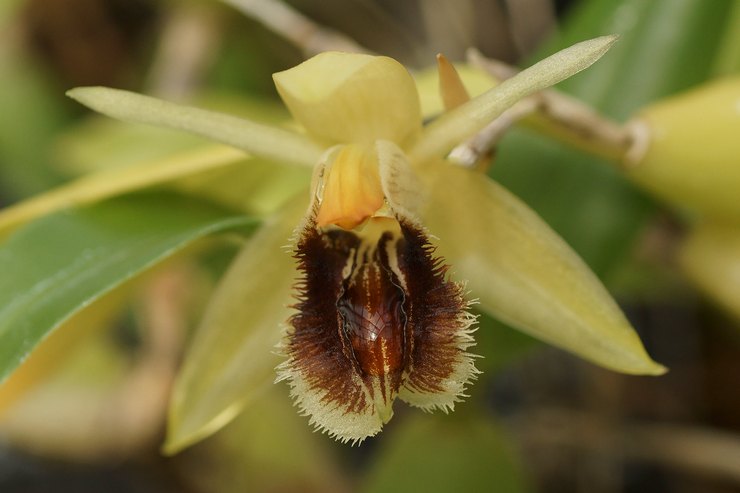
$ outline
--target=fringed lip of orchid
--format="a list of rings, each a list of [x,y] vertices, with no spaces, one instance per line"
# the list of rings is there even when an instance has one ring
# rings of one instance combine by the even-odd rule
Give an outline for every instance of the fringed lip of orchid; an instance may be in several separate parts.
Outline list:
[[[418,408],[450,410],[464,396],[465,388],[478,374],[468,349],[472,345],[475,317],[469,313],[462,283],[449,280],[443,259],[436,256],[424,229],[402,201],[417,184],[403,152],[394,143],[380,140],[372,147],[345,146],[336,152],[329,151],[315,172],[311,205],[298,235],[294,251],[301,275],[297,285],[297,313],[291,317],[282,350],[288,359],[278,368],[278,380],[288,380],[293,398],[303,413],[309,415],[312,424],[343,441],[357,443],[379,432],[393,415],[392,405],[397,397]]]
[[[458,94],[447,102],[448,111],[422,127],[420,100],[414,80],[404,66],[387,57],[330,52],[319,54],[294,68],[273,75],[277,90],[304,133],[298,133],[106,88],[78,88],[67,93],[84,104],[115,118],[186,130],[242,149],[258,157],[315,167],[307,211],[297,229],[293,250],[299,273],[292,315],[280,349],[286,360],[278,367],[278,380],[288,381],[296,404],[316,427],[345,442],[357,443],[379,432],[391,417],[395,398],[426,410],[452,410],[478,372],[471,352],[475,319],[465,298],[467,288],[479,299],[481,308],[518,328],[604,366],[627,373],[660,374],[666,370],[648,357],[636,334],[604,287],[570,248],[523,203],[484,176],[446,162],[445,155],[522,98],[580,72],[600,58],[617,39],[613,35],[576,44],[540,62],[469,101],[451,65],[439,60],[449,93]],[[222,415],[223,405],[187,422],[188,404],[211,390],[198,379],[197,366],[219,358],[198,347],[176,384],[168,449],[173,451],[198,437]],[[266,223],[259,248],[274,248],[277,256],[283,240],[284,217],[276,225]],[[247,279],[229,277],[228,282],[258,283],[266,279],[259,267],[241,256],[239,262],[255,270]],[[294,279],[289,262],[280,262],[284,278],[276,292],[286,293]],[[256,346],[271,338],[247,319],[243,330],[254,331]],[[241,400],[234,389],[218,400],[231,409]],[[229,320],[225,309],[219,304],[204,320]],[[210,341],[218,340],[218,327],[203,327]],[[256,323],[281,322],[264,315]],[[442,240],[432,243],[426,228]],[[189,429],[177,428],[186,421]]]

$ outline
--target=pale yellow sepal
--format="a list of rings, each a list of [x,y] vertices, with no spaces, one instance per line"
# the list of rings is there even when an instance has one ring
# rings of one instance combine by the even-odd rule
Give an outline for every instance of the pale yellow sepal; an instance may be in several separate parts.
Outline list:
[[[429,159],[445,155],[455,146],[481,129],[522,98],[553,85],[585,69],[604,55],[617,39],[617,36],[604,36],[576,44],[564,49],[511,77],[492,89],[438,118],[425,127],[420,137],[409,150],[410,161],[421,163]]]
[[[414,81],[406,68],[391,58],[349,53],[327,52],[318,55],[295,67],[273,75],[274,82],[281,97],[297,121],[303,125],[312,136],[327,143],[347,143],[370,144],[380,138],[400,143],[420,130],[421,120],[419,100]]]
[[[231,265],[212,298],[187,354],[184,365],[176,380],[169,411],[167,436],[164,448],[165,453],[172,454],[212,434],[227,424],[274,380],[274,369],[281,360],[274,351],[282,336],[281,326],[289,317],[291,310],[288,306],[296,276],[294,259],[284,248],[288,243],[294,228],[305,212],[305,190],[271,220],[267,221],[249,241]]]
[[[740,77],[735,76],[706,84],[686,93],[664,100],[645,109],[631,124],[638,138],[632,161],[626,165],[629,176],[641,185],[677,206],[728,217],[740,218],[740,99]]]
[[[695,226],[681,247],[679,255],[680,265],[691,280],[713,299],[735,316],[740,320],[740,223],[733,223],[717,221],[708,221]]]
[[[185,131],[244,150],[257,156],[286,163],[313,166],[320,157],[322,150],[308,139],[301,135],[275,127],[220,113],[178,104],[131,92],[103,87],[79,87],[66,92],[68,96],[98,112],[124,121],[148,124]]]
[[[432,234],[440,238],[438,251],[452,267],[453,276],[467,281],[467,287],[480,302],[481,309],[529,334],[567,350],[604,367],[630,374],[662,374],[665,368],[651,360],[645,351],[639,338],[603,285],[569,246],[526,205],[501,186],[477,173],[438,162],[429,167],[431,197],[423,219]]]

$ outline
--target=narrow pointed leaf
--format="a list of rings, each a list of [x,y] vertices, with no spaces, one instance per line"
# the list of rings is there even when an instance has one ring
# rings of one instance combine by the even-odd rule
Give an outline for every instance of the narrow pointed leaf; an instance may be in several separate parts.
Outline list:
[[[308,193],[302,193],[272,220],[268,220],[250,240],[235,260],[222,280],[208,307],[186,357],[185,362],[176,382],[169,412],[167,440],[164,446],[165,452],[172,454],[212,434],[232,420],[247,404],[258,396],[275,378],[274,368],[282,360],[274,354],[282,333],[281,324],[286,322],[290,312],[291,289],[296,277],[294,259],[284,248],[305,211],[308,201]]]
[[[619,371],[636,374],[659,374],[666,371],[646,354],[639,338],[603,285],[568,245],[522,202],[493,181],[479,174],[449,165],[439,164],[431,171],[437,180],[432,184],[430,205],[425,215],[425,222],[432,233],[440,238],[439,250],[451,265],[457,277],[467,280],[471,295],[480,299],[482,309],[503,321],[537,338],[563,348],[597,364]]]
[[[123,197],[82,209],[59,212],[27,225],[15,233],[0,249],[0,338],[0,382],[4,380],[49,334],[73,315],[122,284],[174,254],[203,236],[222,231],[248,227],[254,222],[249,218],[173,195],[155,194]]]
[[[410,154],[412,161],[421,163],[430,158],[443,156],[453,147],[482,128],[522,98],[553,85],[585,69],[604,55],[616,40],[617,36],[604,36],[576,44],[557,53],[539,62],[465,104],[441,116],[425,127],[420,138],[410,150]]]
[[[182,130],[244,150],[257,156],[288,163],[312,166],[318,161],[322,151],[317,145],[301,135],[275,127],[212,111],[186,106],[131,92],[103,87],[80,87],[68,91],[68,96],[98,112],[125,121],[150,124],[163,127]]]
[[[130,290],[126,288],[133,283],[126,283],[91,304],[68,319],[39,344],[26,360],[17,368],[7,380],[0,385],[0,418],[5,411],[25,396],[28,392],[55,375],[64,367],[75,348],[86,341],[90,337],[101,332],[121,310]]]
[[[212,170],[221,169],[243,161],[246,157],[239,151],[226,147],[214,146],[195,152],[175,156],[155,162],[147,162],[133,166],[103,171],[85,177],[0,211],[0,240],[15,228],[31,220],[67,207],[86,205],[115,196],[168,182],[180,178]]]

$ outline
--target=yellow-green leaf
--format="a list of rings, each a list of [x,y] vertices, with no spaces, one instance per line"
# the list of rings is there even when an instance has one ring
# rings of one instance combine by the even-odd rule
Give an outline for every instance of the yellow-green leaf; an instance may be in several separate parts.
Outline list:
[[[72,316],[128,281],[206,235],[252,226],[255,220],[196,201],[165,194],[143,194],[119,198],[84,208],[59,212],[40,219],[21,228],[0,247],[0,342],[0,383],[25,360],[35,347]]]

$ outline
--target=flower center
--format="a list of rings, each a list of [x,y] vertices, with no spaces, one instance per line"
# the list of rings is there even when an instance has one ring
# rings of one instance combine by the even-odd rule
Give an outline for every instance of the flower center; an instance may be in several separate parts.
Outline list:
[[[374,248],[359,248],[354,254],[348,265],[349,274],[344,280],[342,293],[336,304],[341,318],[343,332],[350,342],[354,358],[363,374],[371,376],[398,375],[404,366],[405,348],[406,315],[403,309],[405,296],[397,274],[392,269],[390,259],[396,255],[395,249],[396,243],[389,232],[384,232]]]
[[[330,225],[335,225],[348,230],[353,229],[374,215],[384,204],[384,197],[379,176],[377,155],[371,148],[355,145],[347,145],[339,148],[324,169],[320,206],[316,220],[317,227],[324,227]]]

